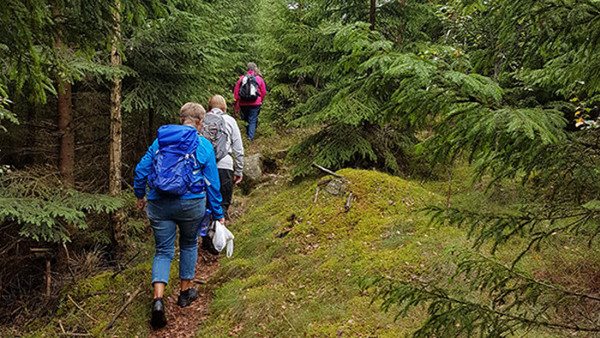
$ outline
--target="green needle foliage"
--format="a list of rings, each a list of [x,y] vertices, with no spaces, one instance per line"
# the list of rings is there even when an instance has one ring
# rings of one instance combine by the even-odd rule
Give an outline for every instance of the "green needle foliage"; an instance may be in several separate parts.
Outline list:
[[[436,134],[424,143],[436,159],[448,164],[461,155],[468,155],[477,165],[479,177],[488,172],[496,182],[506,178],[519,178],[536,192],[516,214],[502,214],[460,209],[431,208],[435,221],[466,227],[476,249],[488,248],[492,255],[519,239],[523,245],[512,257],[511,266],[505,266],[488,257],[458,255],[454,282],[465,283],[467,291],[431,281],[396,285],[378,293],[386,302],[386,309],[395,303],[404,311],[421,304],[428,304],[429,317],[416,336],[439,335],[447,330],[456,330],[456,334],[491,336],[504,336],[535,327],[566,331],[599,332],[600,323],[589,317],[562,318],[561,311],[569,307],[596,307],[600,301],[596,295],[547,281],[518,270],[518,262],[535,250],[543,250],[563,236],[593,245],[600,230],[596,198],[600,187],[594,177],[598,177],[598,130],[593,128],[570,133],[565,126],[586,106],[595,106],[600,91],[595,80],[597,69],[586,68],[598,62],[596,41],[599,4],[595,1],[519,3],[500,2],[479,13],[482,20],[491,14],[503,31],[499,37],[507,37],[511,47],[499,47],[500,52],[516,52],[522,54],[509,56],[514,63],[501,65],[508,68],[479,70],[498,78],[505,88],[500,106],[474,110],[470,104],[463,109],[448,113],[441,124],[435,127]],[[482,48],[478,52],[487,57],[497,56],[498,51]],[[514,32],[515,27],[529,32]]]
[[[190,11],[186,11],[173,8],[168,17],[149,20],[143,25],[135,30],[134,34],[126,46],[126,53],[127,57],[125,65],[135,71],[135,75],[126,79],[125,84],[125,98],[123,103],[126,111],[146,111],[152,109],[156,114],[166,116],[172,115],[182,103],[189,101],[196,97],[208,96],[210,86],[215,82],[214,71],[209,68],[218,57],[218,51],[211,42],[211,33],[204,28],[207,23],[206,18],[215,17],[208,5],[198,6]]]
[[[251,1],[235,3],[220,1],[216,2],[204,1],[174,1],[172,6],[168,7],[169,15],[147,20],[141,25],[131,27],[131,38],[126,41],[124,53],[125,57],[125,66],[132,71],[132,76],[126,77],[124,83],[124,99],[123,104],[125,111],[135,116],[153,115],[172,118],[182,104],[189,101],[196,101],[204,104],[209,97],[217,93],[227,96],[231,96],[230,92],[240,66],[249,60],[253,52],[252,28],[253,16],[249,12]]]
[[[453,46],[437,43],[442,38],[441,21],[436,14],[434,5],[420,2],[388,3],[379,7],[379,18],[384,22],[391,22],[394,13],[406,11],[411,19],[403,25],[402,33],[393,40],[388,38],[392,32],[384,25],[381,31],[370,31],[368,23],[352,22],[349,17],[364,18],[364,9],[353,11],[332,0],[323,6],[304,1],[297,6],[280,9],[285,17],[291,17],[288,34],[282,34],[282,27],[275,27],[272,33],[282,47],[269,56],[279,66],[291,68],[287,74],[276,74],[277,86],[272,90],[281,103],[281,107],[294,106],[288,120],[301,125],[326,125],[320,136],[310,138],[292,152],[298,164],[296,175],[307,175],[310,162],[315,161],[336,168],[351,164],[373,165],[399,174],[408,168],[408,158],[413,155],[418,131],[440,120],[433,115],[449,113],[467,103],[473,103],[472,108],[478,111],[500,105],[503,90],[492,79],[476,74],[465,74],[470,65]],[[347,127],[360,139],[367,140],[366,134],[372,135],[367,142],[355,142],[336,145],[330,142],[330,130],[339,130]],[[339,21],[323,14],[343,12]],[[389,130],[395,130],[401,137],[389,137]],[[298,50],[297,45],[310,45],[314,48]],[[350,7],[359,9],[360,4]],[[387,139],[387,144],[380,142]]]
[[[73,233],[79,230],[84,230],[88,228],[87,217],[91,214],[109,214],[124,206],[122,199],[96,194],[85,193],[62,187],[58,177],[51,174],[43,174],[39,171],[30,170],[26,172],[5,173],[0,175],[0,201],[2,205],[0,212],[0,222],[6,231],[7,236],[16,235],[39,242],[62,243],[69,242]]]
[[[429,316],[415,336],[468,336],[497,337],[522,333],[531,328],[589,332],[600,332],[600,322],[588,316],[565,318],[561,313],[570,306],[596,308],[600,299],[589,290],[577,290],[520,270],[519,263],[534,251],[552,247],[563,238],[594,245],[600,229],[598,209],[599,139],[597,120],[600,89],[600,2],[592,0],[496,1],[378,1],[375,30],[369,30],[368,3],[347,1],[302,1],[275,6],[282,18],[266,30],[277,44],[266,56],[275,65],[273,94],[280,109],[291,109],[279,120],[284,123],[321,126],[321,130],[291,150],[290,157],[298,164],[295,175],[309,175],[312,161],[336,169],[346,166],[375,167],[396,173],[410,173],[415,162],[426,160],[431,166],[450,166],[465,157],[476,166],[476,179],[488,179],[491,188],[505,179],[521,179],[528,198],[506,213],[432,206],[429,211],[435,223],[465,227],[474,244],[473,251],[459,254],[451,282],[431,280],[425,276],[404,282],[380,280],[372,284],[385,309],[407,315],[413,308],[426,306]]]
[[[41,125],[36,120],[46,118],[45,113],[55,111],[57,85],[60,80],[73,83],[73,103],[75,113],[79,113],[87,98],[96,95],[96,106],[103,106],[107,101],[111,82],[115,76],[123,78],[123,107],[126,114],[125,133],[139,126],[138,121],[148,115],[173,117],[182,103],[193,100],[204,103],[211,94],[229,92],[229,87],[235,80],[235,70],[247,60],[248,53],[240,51],[244,38],[252,33],[250,15],[252,8],[241,6],[247,2],[239,1],[235,4],[222,1],[122,1],[121,12],[122,41],[118,48],[124,60],[123,68],[110,65],[109,52],[113,37],[115,1],[68,1],[10,0],[0,8],[0,119],[0,129],[8,132],[7,139],[13,136],[4,124],[25,119],[29,127]],[[10,191],[4,189],[3,198],[2,222],[13,221],[23,225],[23,235],[44,242],[68,241],[67,224],[84,227],[85,210],[108,212],[115,209],[98,209],[105,203],[112,204],[101,195],[96,196],[70,190],[65,190],[55,196],[50,192],[37,200],[28,195],[15,195],[18,190]],[[95,143],[105,138],[109,130],[99,130],[93,138]],[[76,117],[71,128],[75,129],[80,125]],[[25,135],[31,137],[39,133],[37,129]],[[90,201],[79,206],[76,201]],[[249,29],[241,32],[234,31],[245,27]],[[56,119],[52,112],[48,119]],[[138,119],[132,125],[126,122]]]

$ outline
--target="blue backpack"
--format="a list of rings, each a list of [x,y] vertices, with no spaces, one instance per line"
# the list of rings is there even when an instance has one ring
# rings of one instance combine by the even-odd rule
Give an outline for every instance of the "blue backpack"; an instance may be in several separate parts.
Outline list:
[[[162,195],[177,196],[182,196],[188,192],[195,193],[199,193],[203,191],[205,187],[205,182],[196,158],[196,152],[200,142],[199,137],[195,128],[189,126],[177,125],[166,125],[159,128],[157,137],[159,147],[154,158],[151,172],[148,177],[148,183],[150,187]]]

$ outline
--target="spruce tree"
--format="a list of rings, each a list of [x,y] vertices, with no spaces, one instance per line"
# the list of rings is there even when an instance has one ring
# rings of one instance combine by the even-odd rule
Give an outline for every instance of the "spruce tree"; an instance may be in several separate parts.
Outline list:
[[[597,81],[599,3],[595,1],[551,1],[519,2],[499,1],[492,4],[479,3],[477,10],[458,20],[466,22],[467,30],[477,27],[466,43],[459,45],[470,55],[473,70],[490,76],[498,81],[499,96],[494,100],[474,102],[474,95],[466,92],[463,101],[449,110],[439,110],[434,136],[422,143],[436,162],[451,165],[455,159],[466,155],[476,166],[478,177],[491,176],[491,185],[499,184],[504,178],[521,180],[528,194],[526,200],[504,212],[441,207],[431,207],[429,211],[436,222],[465,228],[473,241],[474,251],[457,250],[454,275],[449,282],[429,280],[425,277],[403,282],[378,281],[377,295],[384,299],[384,309],[406,314],[416,306],[427,305],[428,318],[414,336],[467,335],[500,337],[534,328],[550,329],[560,332],[600,332],[600,322],[589,316],[564,317],[563,312],[568,308],[596,308],[600,299],[594,292],[544,278],[523,269],[520,262],[534,251],[556,250],[561,241],[568,239],[578,245],[594,245],[598,234],[598,166],[598,131],[594,112],[600,91]],[[481,29],[484,20],[499,28],[500,34],[492,34]],[[513,253],[503,250],[509,245],[513,246],[521,242],[519,251]],[[455,7],[455,14],[473,8]],[[573,126],[576,120],[583,121],[577,131]],[[468,83],[462,83],[463,90],[469,88]]]
[[[490,178],[490,188],[506,179],[521,179],[528,194],[525,201],[506,212],[474,210],[434,206],[428,210],[435,222],[465,227],[474,244],[474,251],[458,251],[454,277],[447,283],[422,276],[409,281],[380,281],[373,283],[385,309],[405,315],[416,306],[427,305],[429,317],[415,335],[424,337],[453,335],[506,336],[533,327],[567,331],[599,332],[600,324],[591,318],[565,318],[560,315],[565,306],[596,306],[599,299],[593,293],[542,279],[521,268],[520,262],[534,250],[555,245],[562,237],[594,243],[598,233],[598,146],[597,119],[600,88],[598,84],[600,2],[594,1],[470,1],[432,2],[410,1],[378,3],[375,30],[370,30],[368,3],[347,1],[273,3],[282,18],[267,29],[277,47],[267,51],[267,58],[276,65],[274,95],[280,108],[291,111],[280,122],[318,127],[319,131],[291,150],[290,156],[297,162],[296,175],[309,174],[311,161],[336,169],[345,166],[377,167],[400,174],[420,159],[432,166],[451,166],[466,157],[476,168],[476,178]],[[502,251],[508,243],[523,242],[522,249],[512,255]],[[499,253],[511,256],[510,262],[498,258]]]

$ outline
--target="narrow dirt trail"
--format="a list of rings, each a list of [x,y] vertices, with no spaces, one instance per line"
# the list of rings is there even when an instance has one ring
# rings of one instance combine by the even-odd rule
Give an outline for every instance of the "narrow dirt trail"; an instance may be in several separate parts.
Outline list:
[[[176,304],[178,295],[177,291],[170,295],[166,301],[166,305],[168,324],[164,329],[153,331],[150,336],[154,338],[164,338],[169,337],[186,338],[195,336],[199,326],[208,316],[208,311],[211,300],[211,295],[206,286],[207,281],[219,270],[219,262],[217,257],[205,252],[200,249],[198,260],[196,267],[196,276],[195,280],[199,293],[199,298],[186,308],[181,308]]]
[[[212,277],[220,269],[219,259],[225,255],[215,256],[201,249],[201,240],[198,245],[199,249],[199,255],[196,267],[195,285],[198,289],[199,293],[199,298],[189,306],[185,308],[180,308],[176,303],[179,292],[176,291],[167,298],[166,305],[167,317],[168,323],[166,327],[160,330],[152,331],[149,337],[156,338],[184,338],[195,337],[203,321],[207,319],[209,315],[209,309],[212,299],[212,295],[207,285]],[[246,210],[250,198],[247,196],[242,196],[236,195],[229,211],[231,219],[227,225],[228,227],[238,219]]]

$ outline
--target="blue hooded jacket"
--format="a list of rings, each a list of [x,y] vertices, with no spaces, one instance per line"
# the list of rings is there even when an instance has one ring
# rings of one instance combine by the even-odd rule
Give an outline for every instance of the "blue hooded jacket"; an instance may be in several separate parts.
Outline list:
[[[188,146],[196,143],[193,138],[197,138],[198,147],[196,149],[196,159],[200,167],[199,174],[203,175],[206,181],[206,190],[199,193],[193,193],[189,191],[178,198],[183,199],[194,199],[207,198],[207,208],[216,219],[224,218],[224,214],[221,206],[222,200],[220,192],[220,181],[216,164],[216,160],[212,144],[208,140],[203,137],[198,135],[195,128],[189,126],[179,125],[171,125],[161,127],[160,143],[164,145],[166,144],[179,143],[183,146]],[[136,167],[134,181],[134,193],[137,198],[142,198],[146,195],[147,189],[148,177],[152,170],[153,165],[153,161],[159,149],[159,139],[156,138]],[[150,188],[147,194],[147,200],[160,200],[161,196],[154,190]]]

